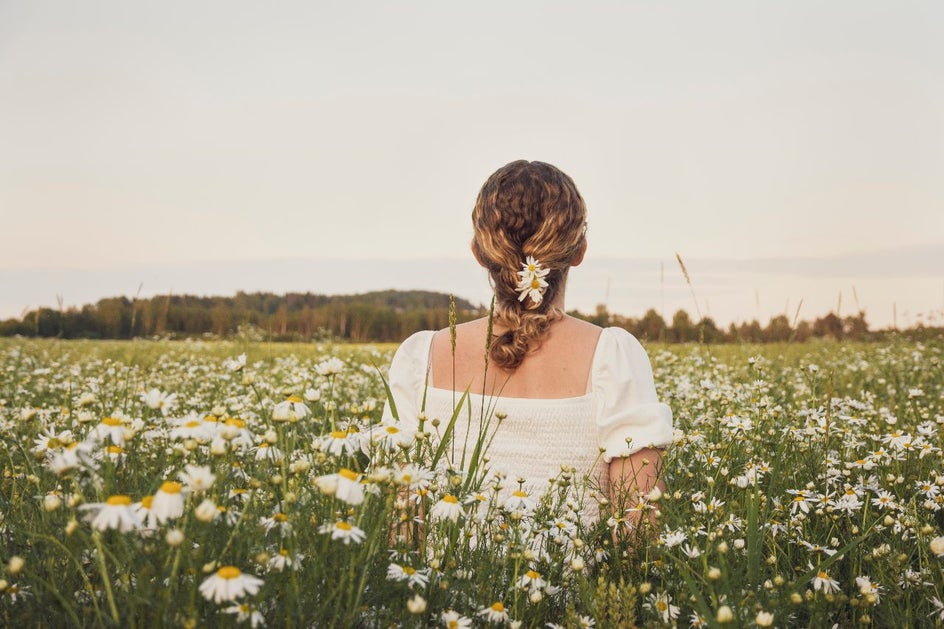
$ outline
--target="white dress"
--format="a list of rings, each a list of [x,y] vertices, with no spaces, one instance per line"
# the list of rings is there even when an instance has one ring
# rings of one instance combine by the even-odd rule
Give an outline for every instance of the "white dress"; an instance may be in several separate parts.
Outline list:
[[[470,404],[461,411],[455,424],[453,447],[450,458],[455,465],[460,461],[467,434],[470,453],[485,417],[487,433],[496,432],[486,454],[490,473],[505,474],[505,492],[515,491],[521,478],[524,488],[533,496],[539,495],[549,487],[550,480],[559,475],[563,464],[577,469],[576,481],[587,478],[602,487],[606,485],[606,464],[614,457],[626,456],[647,446],[665,447],[673,442],[672,410],[657,398],[649,358],[639,341],[623,328],[604,328],[596,345],[586,394],[578,397],[542,399],[469,395]],[[433,431],[430,421],[440,419],[440,431],[444,430],[462,393],[428,385],[431,342],[435,331],[416,332],[400,345],[390,366],[388,381],[400,422],[415,429],[421,411],[427,416],[426,431]],[[383,411],[385,421],[394,418],[388,404]],[[507,415],[499,423],[495,414]],[[588,504],[587,513],[597,508]]]

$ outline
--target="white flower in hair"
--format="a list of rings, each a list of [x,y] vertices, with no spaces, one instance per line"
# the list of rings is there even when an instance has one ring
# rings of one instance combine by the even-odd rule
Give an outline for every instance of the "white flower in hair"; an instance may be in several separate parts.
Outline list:
[[[516,290],[519,291],[519,301],[524,301],[525,297],[530,297],[535,304],[540,304],[543,300],[543,295],[548,285],[547,281],[544,279],[551,270],[542,267],[539,261],[532,256],[528,256],[522,266],[522,270],[518,272],[519,280]]]

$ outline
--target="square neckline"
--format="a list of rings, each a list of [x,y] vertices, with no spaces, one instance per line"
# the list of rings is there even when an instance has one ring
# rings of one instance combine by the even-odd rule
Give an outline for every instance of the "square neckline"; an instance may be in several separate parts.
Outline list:
[[[545,397],[537,398],[509,396],[504,396],[500,394],[490,394],[480,393],[469,391],[470,396],[500,399],[505,402],[544,404],[580,403],[591,399],[593,395],[593,376],[597,367],[597,359],[600,353],[599,351],[604,335],[612,328],[604,326],[598,336],[595,344],[587,377],[587,385],[585,393],[581,395],[555,398],[549,398]],[[426,363],[424,383],[427,392],[434,392],[438,394],[461,395],[461,391],[448,388],[436,387],[431,384],[432,362],[432,344],[433,338],[437,332],[436,330],[428,330],[428,335],[426,355]]]

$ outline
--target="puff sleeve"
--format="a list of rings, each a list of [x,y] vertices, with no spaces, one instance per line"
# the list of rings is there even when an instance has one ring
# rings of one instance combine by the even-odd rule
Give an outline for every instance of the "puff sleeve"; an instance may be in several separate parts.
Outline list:
[[[388,382],[400,422],[414,428],[418,426],[418,421],[427,374],[430,346],[434,331],[428,330],[415,333],[401,343],[394,355],[388,373]],[[394,419],[393,410],[387,401],[384,406],[382,418],[386,421]]]
[[[658,401],[655,389],[649,357],[637,339],[630,333],[620,328],[605,328],[592,367],[592,389],[597,398],[597,413],[596,420],[600,445],[605,449],[603,459],[607,462],[616,457],[627,456],[645,447],[665,447],[673,442],[672,412],[669,406]]]

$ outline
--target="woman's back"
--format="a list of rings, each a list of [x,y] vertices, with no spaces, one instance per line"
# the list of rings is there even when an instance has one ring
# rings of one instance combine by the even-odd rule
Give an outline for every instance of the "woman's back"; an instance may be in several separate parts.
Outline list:
[[[429,383],[435,388],[489,395],[500,395],[505,398],[555,399],[577,397],[587,393],[593,357],[602,328],[581,320],[566,316],[553,324],[537,350],[532,353],[512,372],[492,363],[486,366],[485,355],[488,319],[480,319],[456,326],[456,346],[454,360],[449,330],[441,330],[433,338],[431,350],[431,371]],[[492,330],[495,336],[503,331],[499,325]]]

